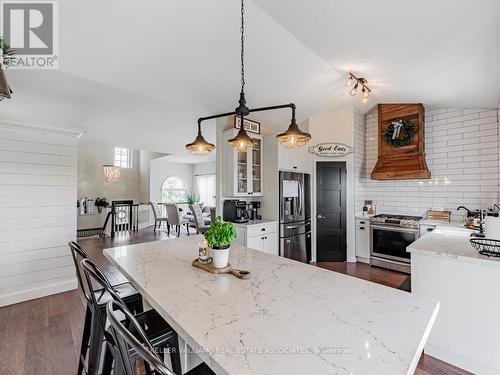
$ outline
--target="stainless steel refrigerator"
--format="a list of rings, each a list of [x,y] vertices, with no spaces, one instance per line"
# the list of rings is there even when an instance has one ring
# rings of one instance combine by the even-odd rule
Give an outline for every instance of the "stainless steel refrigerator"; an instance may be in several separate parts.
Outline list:
[[[279,205],[280,211],[280,255],[288,258],[306,263],[309,263],[311,259],[311,234],[310,179],[310,174],[280,171],[279,173],[280,201]]]

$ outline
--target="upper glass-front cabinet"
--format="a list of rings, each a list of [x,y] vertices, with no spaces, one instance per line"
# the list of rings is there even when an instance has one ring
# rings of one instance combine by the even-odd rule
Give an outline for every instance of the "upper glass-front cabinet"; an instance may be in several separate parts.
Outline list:
[[[262,188],[263,184],[262,178],[263,174],[262,167],[262,136],[255,134],[247,133],[258,142],[256,145],[245,152],[235,150],[226,142],[237,134],[237,129],[229,129],[224,132],[224,146],[223,144],[224,154],[223,162],[224,168],[223,172],[224,184],[224,194],[229,197],[254,196],[262,196],[263,190]]]

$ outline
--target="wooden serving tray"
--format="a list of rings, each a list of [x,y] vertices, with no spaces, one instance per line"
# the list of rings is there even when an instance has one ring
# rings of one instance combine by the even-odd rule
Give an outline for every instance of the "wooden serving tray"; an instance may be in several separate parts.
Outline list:
[[[223,268],[215,268],[212,262],[204,264],[199,262],[198,259],[194,259],[191,266],[199,268],[211,273],[216,274],[231,274],[241,279],[249,279],[251,275],[249,271],[233,269],[229,263],[227,267]]]

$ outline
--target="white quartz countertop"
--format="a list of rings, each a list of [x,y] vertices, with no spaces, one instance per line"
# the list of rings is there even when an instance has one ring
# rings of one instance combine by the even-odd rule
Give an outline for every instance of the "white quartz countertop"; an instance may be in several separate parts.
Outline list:
[[[470,235],[473,231],[465,228],[453,227],[438,227],[438,229],[424,235],[407,247],[407,251],[426,255],[441,256],[446,256],[451,258],[482,263],[487,262],[487,264],[500,266],[500,257],[490,257],[479,254],[477,250],[470,244]]]
[[[419,225],[429,225],[439,227],[452,227],[465,228],[463,222],[454,221],[448,222],[441,221],[437,220],[432,220],[426,219],[419,222]]]
[[[260,220],[249,220],[248,222],[242,223],[233,223],[237,226],[245,226],[259,225],[273,223],[278,223],[278,221],[276,220],[266,219],[262,219]]]
[[[234,267],[251,271],[251,280],[241,280],[231,275],[214,275],[191,266],[192,260],[197,257],[197,246],[200,236],[191,236],[178,239],[158,241],[103,250],[104,254],[119,268],[151,305],[155,308],[218,375],[335,374],[375,374],[392,375],[413,374],[439,309],[438,303],[398,290],[259,251],[235,245],[231,247],[230,262]]]

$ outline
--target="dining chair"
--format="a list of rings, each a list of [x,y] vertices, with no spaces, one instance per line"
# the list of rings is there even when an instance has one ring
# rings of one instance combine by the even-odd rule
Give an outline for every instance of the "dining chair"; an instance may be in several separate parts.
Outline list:
[[[133,316],[147,339],[154,343],[154,348],[158,351],[166,353],[170,352],[170,359],[172,363],[172,368],[176,374],[181,374],[180,354],[177,334],[167,322],[154,310],[150,310],[134,314],[128,309],[123,301],[113,288],[104,274],[95,263],[88,259],[84,259],[82,264],[89,289],[93,289],[93,285],[99,285],[110,297],[109,301],[114,301],[123,305],[129,315]],[[106,342],[110,339],[106,332],[106,318],[107,312],[106,308],[102,309],[98,304],[95,298],[92,298],[92,306],[95,314],[98,318],[99,324],[93,332],[94,337],[99,338],[98,348],[101,353],[103,340]],[[103,374],[108,375],[111,373],[114,358],[113,347],[107,344],[103,364]],[[139,333],[134,329],[132,329],[134,333]]]
[[[131,353],[136,353],[144,362],[151,373],[157,375],[175,375],[173,371],[169,369],[158,355],[139,322],[127,309],[124,305],[116,301],[110,301],[106,308],[109,325],[108,329],[113,339],[108,341],[108,345],[113,346],[111,351],[115,356],[115,363],[119,361],[118,367],[122,370],[124,375],[136,375],[134,368],[134,362]],[[184,375],[216,375],[204,362],[199,365]]]
[[[158,229],[160,229],[163,222],[165,222],[167,226],[167,233],[169,236],[169,231],[168,218],[167,216],[163,216],[160,207],[158,203],[154,201],[149,201],[150,205],[151,205],[154,217],[155,224],[154,225],[154,231],[156,231],[158,225]]]
[[[189,207],[194,217],[194,222],[197,234],[203,234],[208,230],[210,226],[205,225],[205,221],[203,215],[202,210],[199,204],[190,204]]]
[[[75,268],[79,288],[86,301],[86,310],[80,350],[79,361],[77,375],[81,375],[85,371],[88,375],[97,374],[99,364],[98,361],[98,354],[96,351],[97,344],[92,341],[91,333],[98,322],[97,317],[93,314],[92,303],[93,297],[101,307],[101,309],[105,309],[105,305],[109,300],[109,295],[105,294],[102,289],[97,289],[93,292],[96,294],[92,297],[92,292],[84,281],[84,273],[80,265],[82,260],[90,259],[85,251],[78,243],[72,241],[68,243],[70,248]],[[127,282],[114,285],[114,288],[120,297],[133,312],[140,313],[143,308],[142,297],[134,287],[130,283]],[[87,367],[85,370],[85,363],[87,360]]]
[[[189,237],[189,221],[186,219],[180,217],[178,208],[176,204],[172,203],[167,203],[166,205],[165,203],[167,213],[168,221],[168,225],[172,225],[176,227],[176,229],[177,237],[181,236],[180,235],[181,226],[185,225],[186,227],[187,234]]]
[[[209,207],[210,214],[211,224],[214,224],[216,219],[216,207],[210,206],[212,207]]]

